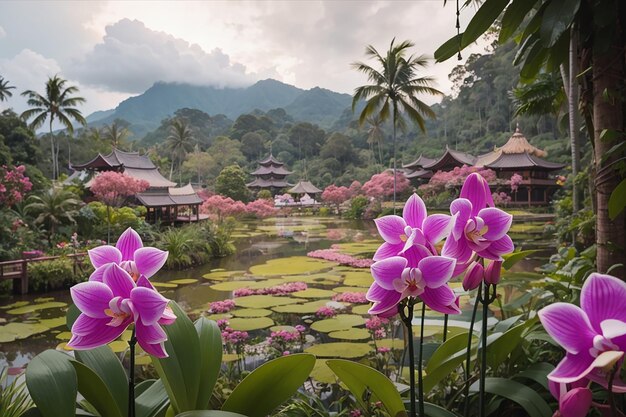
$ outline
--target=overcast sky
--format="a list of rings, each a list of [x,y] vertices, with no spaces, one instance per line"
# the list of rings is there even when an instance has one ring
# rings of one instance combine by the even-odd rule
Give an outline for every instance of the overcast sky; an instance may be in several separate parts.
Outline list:
[[[364,48],[369,43],[384,53],[393,37],[412,40],[416,44],[413,53],[431,55],[438,46],[455,34],[455,11],[453,1],[443,8],[443,0],[381,1],[199,1],[195,2],[101,1],[0,1],[0,75],[17,87],[14,96],[0,107],[12,106],[16,111],[24,111],[25,101],[18,94],[27,89],[41,91],[48,76],[59,74],[80,88],[80,94],[88,100],[82,108],[84,114],[112,108],[125,98],[142,93],[156,81],[183,82],[201,85],[240,87],[249,85],[261,79],[272,78],[306,89],[318,86],[345,93],[352,93],[354,88],[367,80],[349,67],[351,62],[365,59]],[[447,63],[432,65],[422,73],[436,78],[438,88],[445,92],[450,92],[449,71],[460,62],[452,58]],[[476,10],[469,8],[462,11],[461,24],[465,26]],[[476,45],[472,48],[479,53],[482,48]],[[425,101],[432,103],[433,99],[424,97]]]

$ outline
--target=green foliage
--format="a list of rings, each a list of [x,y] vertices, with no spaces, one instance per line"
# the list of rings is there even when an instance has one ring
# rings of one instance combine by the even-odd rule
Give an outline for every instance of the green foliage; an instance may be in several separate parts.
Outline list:
[[[257,198],[259,199],[263,199],[272,200],[272,194],[269,190],[263,189],[264,190],[260,190],[257,194]]]
[[[81,202],[74,193],[60,187],[56,186],[45,192],[40,195],[32,195],[26,201],[25,212],[34,217],[33,223],[36,225],[41,225],[45,228],[49,244],[52,244],[52,237],[58,232],[60,227],[64,225],[72,225],[76,223],[75,217],[77,216]]]
[[[7,383],[8,368],[4,367],[0,372],[0,415],[4,417],[19,417],[34,405],[25,388],[25,382],[19,382],[19,378],[15,378],[11,383]]]
[[[244,202],[249,201],[249,191],[246,185],[246,173],[237,165],[232,165],[224,168],[220,173],[215,182],[215,189],[217,193],[230,198]]]
[[[181,227],[172,227],[167,229],[159,234],[156,246],[169,252],[166,265],[168,268],[181,269],[189,267],[195,264],[200,264],[206,262],[212,254],[212,250],[208,241],[209,235],[206,229],[201,226],[194,224]]]
[[[52,350],[46,350],[31,360],[26,369],[26,383],[30,395],[43,417],[65,417],[75,414],[75,405],[78,388],[77,376],[67,354]]]
[[[369,202],[366,196],[355,196],[350,202],[350,208],[344,214],[345,217],[351,219],[362,219]]]
[[[54,260],[28,263],[29,290],[35,292],[45,292],[63,289],[67,289],[77,283],[84,281],[88,278],[91,271],[91,266],[87,263],[66,258],[60,258]],[[73,262],[81,262],[80,264],[75,267]]]
[[[503,397],[518,404],[528,413],[529,417],[549,417],[553,415],[552,410],[545,400],[533,389],[519,382],[510,379],[502,378],[487,378],[485,382],[485,392]],[[478,383],[474,383],[469,390],[476,393],[478,389]]]

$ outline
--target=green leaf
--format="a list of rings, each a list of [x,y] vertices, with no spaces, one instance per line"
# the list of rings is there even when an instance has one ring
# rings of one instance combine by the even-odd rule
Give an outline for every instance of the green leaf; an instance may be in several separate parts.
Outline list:
[[[46,350],[31,360],[26,369],[26,384],[31,397],[37,406],[43,417],[66,417],[75,415],[77,388],[77,377],[68,355],[54,350]]]
[[[520,70],[520,78],[522,82],[527,83],[535,79],[545,61],[548,51],[548,50],[543,47],[540,42],[536,42],[527,54],[521,69]]]
[[[434,352],[427,364],[426,369],[426,374],[424,377],[424,392],[428,394],[441,380],[447,376],[454,370],[464,361],[466,353],[469,332],[463,332],[452,337],[445,342]],[[476,347],[471,348],[475,355]]]
[[[463,35],[461,45],[464,48],[473,42],[486,32],[493,23],[508,4],[510,0],[486,0],[478,10],[468,25]]]
[[[512,377],[514,378],[529,379],[535,381],[547,390],[549,390],[547,375],[555,369],[554,365],[544,362],[540,362],[532,365]]]
[[[493,368],[495,368],[505,361],[509,354],[518,347],[521,342],[524,331],[537,322],[537,317],[526,321],[508,330],[487,345],[487,363]]]
[[[136,413],[136,417],[151,417],[161,415],[164,409],[169,406],[169,401],[167,392],[161,380],[157,380],[148,387],[144,392],[137,396],[135,401]]]
[[[247,417],[238,413],[216,410],[192,410],[194,411],[189,411],[176,415],[176,417]]]
[[[125,413],[122,412],[108,388],[101,378],[91,369],[83,363],[76,361],[71,361],[76,373],[78,386],[78,390],[91,405],[97,410],[101,417],[122,417]]]
[[[539,251],[537,250],[527,250],[525,251],[520,251],[514,252],[508,255],[503,256],[505,260],[501,266],[506,270],[510,270],[515,264],[529,256]]]
[[[71,331],[72,326],[78,317],[81,313],[79,309],[74,304],[70,304],[66,312],[66,324],[67,328]]]
[[[524,56],[526,52],[536,44],[539,40],[537,35],[533,34],[525,39],[519,47],[513,60],[513,65],[516,66],[520,63]]]
[[[528,413],[529,417],[551,417],[553,413],[550,407],[540,395],[532,389],[518,382],[504,378],[486,378],[485,383],[485,392],[503,397],[520,405]],[[478,392],[478,380],[470,388],[470,392]]]
[[[581,0],[560,0],[547,2],[548,4],[543,14],[540,30],[541,38],[543,46],[547,48],[553,47],[566,30],[568,31],[580,6]]]
[[[163,327],[168,337],[164,345],[169,357],[165,358],[152,357],[152,361],[168,393],[173,408],[176,413],[195,409],[200,385],[200,344],[198,334],[193,324],[181,308],[174,302],[169,303],[177,318],[174,323]]]
[[[136,399],[138,397],[144,392],[153,384],[154,384],[156,380],[154,379],[149,379],[141,382],[135,385],[135,389],[134,390]]]
[[[365,404],[363,400],[366,392],[371,392],[375,399],[372,401],[380,400],[383,404],[388,414],[393,417],[408,416],[401,397],[392,381],[378,371],[370,367],[351,361],[340,359],[326,360],[328,366],[347,387],[364,409],[369,408],[369,404]]]
[[[427,402],[425,402],[424,407],[425,415],[428,417],[458,417],[458,414],[451,411],[446,410],[438,405]]]
[[[81,351],[75,351],[75,355],[76,359],[84,364],[99,376],[108,389],[119,409],[125,411],[128,403],[128,381],[126,373],[121,362],[108,346],[102,346],[94,349]]]
[[[458,52],[459,52],[461,39],[462,39],[463,33],[456,35],[447,41],[443,44],[435,51],[434,56],[437,62],[441,62],[445,61],[450,58]]]
[[[274,409],[292,396],[308,377],[315,363],[315,356],[308,354],[295,354],[281,357],[265,363],[244,378],[236,387],[223,405],[221,410],[243,414],[249,417],[264,417],[271,413]]]
[[[613,220],[623,211],[626,206],[626,178],[619,183],[617,187],[613,190],[609,199],[608,205],[609,217]]]
[[[514,0],[507,8],[501,20],[501,28],[499,36],[499,43],[502,44],[508,40],[515,32],[526,16],[537,2],[537,0]]]
[[[209,402],[220,371],[222,359],[222,342],[220,329],[214,321],[201,317],[196,321],[194,325],[198,334],[200,345],[200,382],[196,407],[200,409],[208,408]]]

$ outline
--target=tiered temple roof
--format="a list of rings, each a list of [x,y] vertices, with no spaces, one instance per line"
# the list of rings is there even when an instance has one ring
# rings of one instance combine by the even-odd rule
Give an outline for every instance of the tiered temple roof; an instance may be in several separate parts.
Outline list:
[[[415,178],[426,180],[432,177],[432,171],[426,170],[422,166],[431,164],[435,162],[435,159],[425,157],[421,155],[415,160],[407,164],[401,165],[404,169],[406,177],[410,179]]]
[[[453,150],[446,146],[446,150],[443,155],[432,163],[423,165],[423,169],[432,171],[433,173],[439,171],[446,171],[451,170],[456,167],[462,167],[463,165],[472,166],[476,162],[476,157],[468,153]]]
[[[295,186],[288,190],[288,193],[293,194],[315,194],[323,192],[318,188],[308,181],[299,181]]]
[[[292,185],[287,182],[285,178],[288,175],[293,173],[284,168],[284,163],[277,161],[271,153],[266,159],[259,161],[259,166],[255,171],[250,174],[256,177],[252,182],[248,183],[246,187],[253,188],[284,188]]]

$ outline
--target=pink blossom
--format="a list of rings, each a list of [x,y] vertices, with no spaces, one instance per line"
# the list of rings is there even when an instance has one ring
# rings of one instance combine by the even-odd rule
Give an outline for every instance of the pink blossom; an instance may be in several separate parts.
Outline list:
[[[507,182],[510,186],[512,192],[516,192],[518,189],[523,180],[523,178],[520,174],[516,173],[515,172]]]
[[[2,165],[0,168],[0,205],[10,207],[23,200],[25,193],[31,190],[32,184],[28,177],[24,176],[25,167],[22,165],[12,168]]]
[[[232,294],[236,297],[243,297],[253,295],[274,295],[281,296],[289,294],[294,292],[306,290],[308,287],[306,283],[302,282],[289,282],[287,283],[281,284],[271,287],[261,288],[257,289],[243,288],[235,290]]]
[[[337,315],[337,311],[334,308],[326,306],[321,306],[316,312],[316,316],[320,317],[321,318],[331,318]]]
[[[208,214],[216,220],[221,220],[226,217],[236,217],[245,213],[246,211],[246,205],[240,201],[236,201],[229,197],[225,197],[220,195],[214,195],[207,198],[203,203],[201,207],[201,212]]]
[[[246,209],[246,213],[254,216],[257,218],[265,218],[270,217],[276,214],[277,210],[273,202],[268,200],[262,199],[258,199],[247,204]]]
[[[369,330],[376,330],[385,326],[389,324],[389,319],[376,316],[371,316],[370,318],[366,320],[365,327]]]
[[[314,251],[307,253],[307,256],[314,258],[324,259],[330,261],[339,263],[341,265],[345,265],[360,268],[367,268],[372,265],[373,261],[369,259],[364,259],[356,258],[350,255],[339,253],[338,249],[334,249],[331,245],[331,249],[323,249]]]
[[[321,197],[324,202],[338,206],[351,198],[351,192],[349,188],[342,186],[337,186],[332,184],[327,187],[324,190]]]
[[[146,190],[149,186],[148,181],[136,179],[126,174],[113,171],[106,171],[97,175],[93,180],[90,189],[97,199],[109,206],[120,206],[126,198]]]
[[[334,301],[345,302],[359,304],[366,304],[369,302],[366,298],[366,294],[361,292],[346,292],[335,295],[333,298]]]
[[[379,199],[393,195],[394,185],[394,175],[388,171],[382,173],[373,175],[370,180],[363,184],[362,189],[363,192],[366,196]],[[396,192],[401,193],[409,189],[410,183],[403,173],[397,171],[396,178]]]
[[[391,351],[391,349],[387,347],[378,347],[377,352],[380,353],[387,353]]]
[[[235,308],[235,304],[234,300],[228,299],[229,300],[217,301],[213,302],[209,304],[209,313],[215,314],[219,314],[228,312]]]
[[[357,182],[356,180],[352,182],[349,188],[350,192],[350,196],[353,197],[360,195],[362,191],[362,185],[358,180]]]
[[[428,183],[421,186],[419,188],[423,196],[432,197],[449,189],[458,189],[469,175],[473,173],[477,173],[480,175],[489,183],[495,182],[497,177],[493,170],[474,167],[469,167],[465,165],[461,167],[456,167],[451,171],[438,171],[432,176]]]

